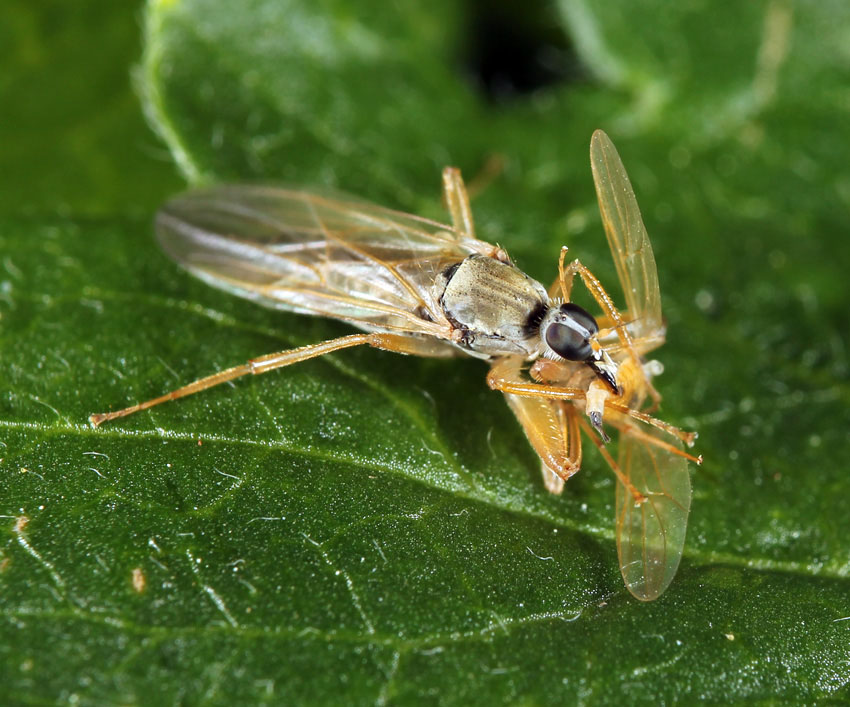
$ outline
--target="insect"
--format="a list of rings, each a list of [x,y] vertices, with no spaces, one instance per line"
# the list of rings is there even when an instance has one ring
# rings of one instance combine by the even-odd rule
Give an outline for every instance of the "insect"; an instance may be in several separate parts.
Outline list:
[[[488,385],[503,393],[540,459],[546,489],[557,494],[582,463],[581,432],[596,445],[616,476],[616,538],[621,572],[627,589],[640,600],[655,600],[671,582],[682,556],[691,495],[688,461],[702,462],[684,450],[696,437],[652,416],[661,398],[651,382],[662,366],[644,356],[663,343],[665,333],[654,257],[629,179],[609,136],[597,129],[590,143],[591,164],[601,215],[627,307],[622,313],[594,275],[577,260],[565,264],[566,248],[561,249],[558,278],[548,290],[514,266],[504,250],[476,238],[468,197],[460,172],[453,167],[443,170],[443,192],[451,217],[451,226],[339,196],[264,186],[219,186],[187,192],[166,204],[156,217],[157,236],[166,253],[195,275],[217,287],[274,308],[348,321],[363,332],[260,357],[198,380],[159,397],[113,412],[91,415],[94,426],[251,374],[259,374],[346,348],[364,345],[399,353],[426,356],[472,355],[489,362]],[[570,300],[576,275],[598,304],[602,315],[596,318]],[[620,434],[618,461],[607,451],[607,427]]]

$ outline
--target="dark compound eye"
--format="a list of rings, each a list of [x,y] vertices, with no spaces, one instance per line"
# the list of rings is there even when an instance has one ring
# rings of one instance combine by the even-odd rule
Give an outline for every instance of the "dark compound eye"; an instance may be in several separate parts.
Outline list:
[[[598,332],[598,325],[592,315],[578,305],[571,303],[564,303],[559,308],[560,312],[580,325],[588,331],[592,335]]]
[[[593,357],[593,350],[589,342],[590,337],[598,332],[598,325],[592,316],[580,307],[571,303],[566,303],[559,308],[559,312],[563,315],[560,320],[552,322],[547,328],[545,334],[546,343],[562,358],[573,361],[585,361]]]
[[[572,361],[584,361],[592,356],[592,349],[586,336],[580,331],[567,324],[551,323],[547,329],[545,336],[547,344],[562,358]]]

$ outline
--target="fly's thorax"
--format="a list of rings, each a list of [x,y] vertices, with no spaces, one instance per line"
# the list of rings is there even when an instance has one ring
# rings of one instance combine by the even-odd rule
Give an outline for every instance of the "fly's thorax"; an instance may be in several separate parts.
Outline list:
[[[549,307],[549,298],[543,286],[510,264],[490,257],[474,254],[447,268],[439,275],[435,283],[435,294],[446,317],[455,328],[457,336],[455,343],[469,352],[483,356],[517,354],[529,357],[539,353],[539,324]]]

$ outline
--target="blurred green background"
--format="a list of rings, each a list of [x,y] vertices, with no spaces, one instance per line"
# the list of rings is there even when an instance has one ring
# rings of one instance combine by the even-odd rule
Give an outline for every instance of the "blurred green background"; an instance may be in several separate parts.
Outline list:
[[[850,266],[850,6],[842,2],[665,3],[657,2],[414,2],[165,0],[128,4],[6,1],[0,8],[0,522],[0,700],[5,704],[268,703],[527,704],[847,700],[850,677],[850,513],[847,271]],[[660,380],[665,419],[700,432],[689,535],[679,574],[661,600],[641,605],[626,593],[617,569],[613,532],[613,478],[593,450],[560,499],[544,492],[535,456],[501,398],[486,388],[481,362],[423,360],[357,350],[215,391],[95,430],[86,423],[91,412],[123,406],[249,357],[346,333],[344,325],[263,310],[195,282],[160,254],[151,236],[155,207],[190,180],[260,179],[339,187],[377,202],[441,219],[439,170],[452,163],[480,186],[472,203],[481,237],[504,245],[526,272],[549,283],[562,243],[609,284],[615,279],[595,205],[586,148],[593,129],[610,134],[631,176],[654,246],[669,330]]]

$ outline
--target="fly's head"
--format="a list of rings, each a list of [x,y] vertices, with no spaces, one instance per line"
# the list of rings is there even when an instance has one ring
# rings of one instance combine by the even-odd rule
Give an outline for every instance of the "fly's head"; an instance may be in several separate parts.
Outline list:
[[[593,316],[576,304],[568,302],[549,308],[540,325],[540,336],[546,348],[546,353],[553,357],[587,364],[616,396],[620,393],[617,383],[617,366],[596,338],[600,328]]]

